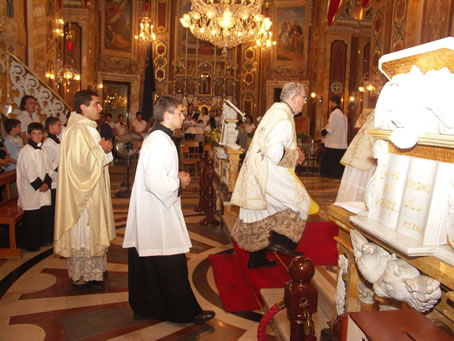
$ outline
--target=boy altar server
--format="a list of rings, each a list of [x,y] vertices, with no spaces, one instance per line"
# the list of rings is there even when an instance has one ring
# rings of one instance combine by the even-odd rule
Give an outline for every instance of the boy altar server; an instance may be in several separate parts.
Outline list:
[[[191,179],[188,173],[178,171],[178,156],[176,148],[171,138],[175,130],[181,128],[184,118],[181,102],[176,97],[162,96],[157,102],[153,111],[157,123],[146,137],[142,146],[131,197],[123,247],[128,248],[128,263],[129,301],[136,319],[149,318],[181,323],[191,322],[202,323],[214,317],[214,312],[202,310],[194,295],[188,279],[188,271],[185,253],[189,251],[191,243],[181,208],[180,190],[188,185]]]
[[[45,127],[48,133],[48,136],[43,143],[42,149],[45,151],[47,159],[49,163],[50,168],[52,171],[51,200],[52,214],[51,218],[52,232],[53,236],[55,210],[56,192],[58,176],[58,171],[60,148],[60,141],[59,136],[62,130],[62,124],[59,118],[53,117],[48,117],[45,122]]]
[[[40,245],[51,245],[53,238],[51,222],[51,197],[50,192],[52,171],[49,167],[46,155],[41,148],[44,128],[41,123],[33,122],[28,125],[27,131],[30,137],[28,143],[22,148],[17,161],[17,174],[18,204],[24,211],[24,239],[23,243],[26,250],[38,252]]]

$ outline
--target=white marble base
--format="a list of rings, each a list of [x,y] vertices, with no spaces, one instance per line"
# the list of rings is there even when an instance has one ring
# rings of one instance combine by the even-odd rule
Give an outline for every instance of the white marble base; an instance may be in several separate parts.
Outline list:
[[[424,246],[418,241],[401,234],[394,230],[387,227],[376,221],[364,216],[350,216],[350,221],[361,229],[365,231],[403,253],[408,256],[414,257],[419,256],[434,256],[451,265],[454,265],[454,249],[451,247],[446,245],[440,246]]]
[[[287,314],[286,309],[283,309],[274,316],[270,323],[278,338],[284,341],[290,340],[290,323],[287,318]],[[283,297],[284,293],[284,288],[277,288],[275,289],[271,288],[269,289],[261,289],[260,293],[265,305],[264,309],[266,311],[272,307],[279,299]],[[315,327],[316,336],[317,340],[320,340],[321,332],[322,329],[328,328],[329,317],[325,316],[322,309],[320,309],[320,297],[319,302],[318,309],[317,313],[313,314],[312,317]]]

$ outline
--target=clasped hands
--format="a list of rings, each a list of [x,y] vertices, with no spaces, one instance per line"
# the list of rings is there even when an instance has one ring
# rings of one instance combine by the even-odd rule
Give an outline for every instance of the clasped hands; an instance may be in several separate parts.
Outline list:
[[[113,140],[109,139],[102,138],[102,139],[99,143],[99,144],[103,150],[106,154],[112,151],[112,141]]]
[[[178,172],[178,176],[180,180],[181,185],[183,189],[185,188],[189,185],[191,181],[191,177],[190,177],[189,173],[185,172]]]
[[[297,165],[301,165],[305,160],[306,159],[305,154],[299,147],[298,150],[297,148],[298,154]]]

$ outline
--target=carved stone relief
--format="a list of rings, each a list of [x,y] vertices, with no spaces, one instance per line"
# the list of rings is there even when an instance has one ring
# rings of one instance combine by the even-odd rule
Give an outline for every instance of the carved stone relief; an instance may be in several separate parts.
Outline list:
[[[397,259],[395,255],[390,255],[387,251],[375,244],[370,242],[357,231],[353,230],[350,233],[354,255],[358,269],[365,279],[373,284],[373,290],[376,296],[407,302],[413,308],[421,312],[425,312],[431,310],[438,302],[441,296],[440,282],[427,276],[423,275],[414,267],[401,259]],[[361,301],[370,302],[370,293],[365,285],[358,288],[361,297]]]

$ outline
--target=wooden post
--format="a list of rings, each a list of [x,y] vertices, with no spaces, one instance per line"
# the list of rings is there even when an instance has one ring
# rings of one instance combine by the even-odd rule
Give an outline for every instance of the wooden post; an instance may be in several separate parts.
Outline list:
[[[207,204],[206,213],[206,217],[199,223],[203,224],[215,226],[219,224],[219,221],[215,218],[216,202],[216,194],[213,187],[212,181],[215,174],[213,160],[209,159],[208,162],[208,166],[206,170],[206,177],[205,175],[206,183],[206,200]]]
[[[290,341],[305,340],[303,341],[315,340],[315,329],[312,322],[311,315],[317,311],[317,305],[318,295],[317,291],[311,282],[315,272],[315,268],[310,258],[302,256],[294,257],[289,266],[289,274],[292,279],[286,283],[284,295],[284,299],[287,310],[287,317],[290,322],[291,327],[290,336]]]
[[[199,202],[197,208],[194,209],[194,211],[199,212],[206,212],[207,206],[207,181],[206,177],[207,163],[207,158],[205,154],[202,154],[201,159],[199,163],[200,171],[200,181]]]

